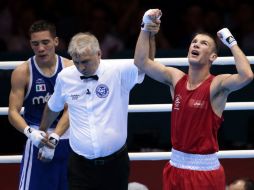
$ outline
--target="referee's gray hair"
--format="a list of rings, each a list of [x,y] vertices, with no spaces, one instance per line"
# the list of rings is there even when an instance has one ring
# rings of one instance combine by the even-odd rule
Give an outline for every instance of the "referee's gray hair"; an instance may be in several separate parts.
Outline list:
[[[68,51],[71,57],[78,57],[84,54],[95,54],[100,51],[100,48],[99,43],[96,37],[92,34],[88,32],[84,33],[78,33],[72,37],[72,38],[69,44]]]

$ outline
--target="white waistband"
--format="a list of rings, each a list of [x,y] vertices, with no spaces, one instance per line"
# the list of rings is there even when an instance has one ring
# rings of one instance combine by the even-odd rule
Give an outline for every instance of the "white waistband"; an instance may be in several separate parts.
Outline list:
[[[220,163],[216,154],[217,153],[211,154],[204,154],[206,155],[200,154],[192,154],[186,153],[176,150],[172,148],[172,151],[170,163],[171,165],[178,168],[185,169],[195,170],[202,171],[215,170],[219,168],[220,167]]]
[[[69,139],[69,129],[59,138],[62,139]],[[49,133],[49,134],[53,132],[54,130],[54,128],[48,128],[47,133]],[[37,129],[39,129],[39,126],[35,125],[30,125],[30,127]]]

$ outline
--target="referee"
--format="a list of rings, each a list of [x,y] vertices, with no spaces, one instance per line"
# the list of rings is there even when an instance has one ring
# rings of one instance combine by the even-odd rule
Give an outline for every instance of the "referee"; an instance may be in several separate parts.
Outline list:
[[[57,79],[54,92],[46,106],[41,124],[40,129],[45,131],[61,110],[63,110],[65,103],[68,105],[69,118],[70,122],[70,135],[69,139],[72,152],[69,159],[68,170],[69,190],[128,190],[129,160],[126,144],[127,134],[127,121],[129,98],[129,94],[134,85],[142,82],[144,75],[139,73],[137,67],[131,62],[110,63],[106,60],[101,60],[101,52],[97,38],[90,33],[78,33],[72,38],[68,48],[68,52],[72,58],[74,65],[65,69],[59,74]]]

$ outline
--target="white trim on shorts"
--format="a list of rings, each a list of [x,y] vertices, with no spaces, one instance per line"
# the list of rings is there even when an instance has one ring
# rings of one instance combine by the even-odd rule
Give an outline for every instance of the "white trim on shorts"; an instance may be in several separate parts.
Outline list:
[[[206,155],[200,154],[192,154],[186,153],[176,150],[172,148],[172,151],[170,163],[171,165],[177,168],[193,170],[204,171],[215,170],[219,169],[220,165],[220,163],[219,161],[216,153],[210,154],[204,154]]]

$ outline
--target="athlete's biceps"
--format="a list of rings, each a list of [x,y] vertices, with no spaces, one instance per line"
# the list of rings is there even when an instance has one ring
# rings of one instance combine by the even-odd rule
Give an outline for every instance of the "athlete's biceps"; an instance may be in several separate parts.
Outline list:
[[[11,94],[12,92],[13,96],[17,96],[17,98],[21,98],[23,97],[25,92],[26,84],[24,80],[25,79],[19,79],[19,81],[17,77],[16,79],[12,79],[11,88]]]
[[[226,89],[231,92],[240,88],[241,88],[242,84],[240,78],[238,76],[240,75],[235,74],[231,74],[233,75],[230,75],[224,78],[221,83],[221,87],[222,89]]]
[[[13,93],[11,90],[9,98],[9,109],[11,110],[15,110],[19,112],[21,110],[23,103],[23,99],[21,95],[20,97],[17,93]]]

